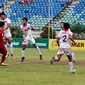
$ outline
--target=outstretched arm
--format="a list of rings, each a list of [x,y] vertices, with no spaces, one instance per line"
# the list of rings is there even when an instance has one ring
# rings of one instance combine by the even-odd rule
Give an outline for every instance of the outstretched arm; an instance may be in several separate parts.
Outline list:
[[[73,38],[70,38],[70,39],[74,44],[75,46],[76,44],[76,43]]]
[[[34,27],[31,25],[30,24],[31,29],[35,31],[35,27]]]

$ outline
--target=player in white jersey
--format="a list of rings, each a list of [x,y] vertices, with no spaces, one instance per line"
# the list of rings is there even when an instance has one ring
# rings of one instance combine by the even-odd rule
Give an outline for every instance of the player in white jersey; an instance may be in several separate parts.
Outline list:
[[[76,62],[76,58],[73,51],[72,52],[72,58],[73,62]],[[61,28],[63,28],[59,31],[62,32],[64,28],[64,22],[61,22]],[[69,28],[68,30],[73,37],[73,34],[71,30]]]
[[[10,19],[8,18],[7,17],[5,13],[3,11],[1,14],[0,12],[0,18],[5,22],[4,33],[5,41],[6,45],[8,41],[8,43],[10,48],[10,54],[12,58],[13,56],[13,50],[12,37],[10,30],[10,28],[12,24]],[[7,49],[7,44],[6,47]]]
[[[35,28],[31,25],[27,23],[28,21],[28,20],[25,16],[22,20],[22,25],[20,27],[23,34],[24,41],[22,43],[23,48],[22,51],[22,57],[21,62],[24,62],[25,57],[24,54],[25,49],[29,43],[34,45],[34,46],[37,50],[40,56],[40,60],[42,60],[42,54],[34,39],[31,33],[32,30],[36,31],[35,30]]]
[[[59,47],[58,51],[56,56],[52,58],[51,63],[52,64],[54,63],[52,62],[59,61],[60,61],[62,55],[65,53],[68,58],[69,61],[70,71],[72,73],[76,72],[75,71],[73,68],[72,55],[71,47],[70,43],[70,39],[72,41],[75,46],[77,44],[75,42],[72,38],[72,36],[68,29],[69,29],[70,25],[68,23],[64,23],[64,27],[63,31],[60,32],[57,39],[57,43]]]

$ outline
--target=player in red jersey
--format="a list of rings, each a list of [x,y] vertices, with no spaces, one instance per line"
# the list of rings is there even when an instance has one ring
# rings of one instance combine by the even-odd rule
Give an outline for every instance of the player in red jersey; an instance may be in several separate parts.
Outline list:
[[[8,65],[4,63],[7,52],[4,42],[4,38],[3,40],[4,36],[4,25],[5,23],[1,21],[0,22],[0,53],[2,54],[2,58],[0,64],[1,65],[5,66]]]

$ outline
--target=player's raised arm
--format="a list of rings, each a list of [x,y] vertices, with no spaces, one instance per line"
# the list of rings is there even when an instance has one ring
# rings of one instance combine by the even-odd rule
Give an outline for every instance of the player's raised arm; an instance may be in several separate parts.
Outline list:
[[[35,27],[31,25],[30,24],[31,29],[35,31]]]

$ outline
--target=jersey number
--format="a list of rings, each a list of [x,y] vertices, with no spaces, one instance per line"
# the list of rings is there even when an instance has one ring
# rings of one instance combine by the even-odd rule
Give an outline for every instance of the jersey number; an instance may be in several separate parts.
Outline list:
[[[66,40],[67,36],[65,34],[63,37],[63,42],[68,42]]]

